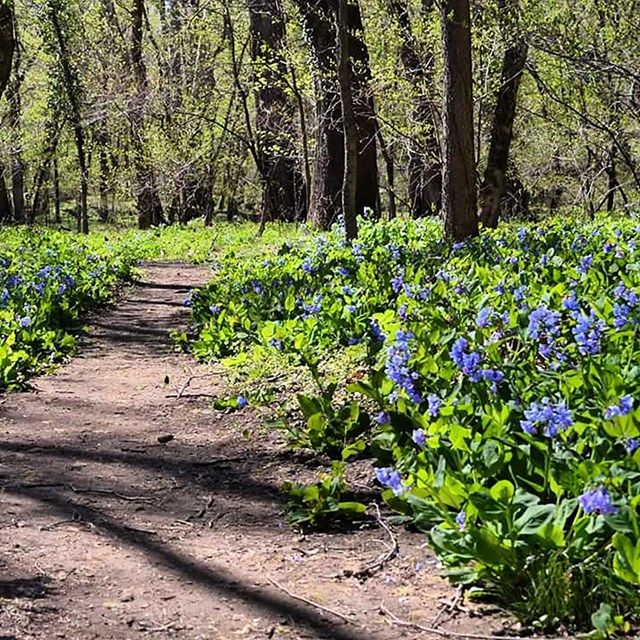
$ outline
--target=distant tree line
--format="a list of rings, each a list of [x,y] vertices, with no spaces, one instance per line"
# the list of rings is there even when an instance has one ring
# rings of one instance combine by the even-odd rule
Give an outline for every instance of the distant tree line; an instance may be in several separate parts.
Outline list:
[[[640,39],[640,10],[635,0],[572,2],[565,0],[367,0],[44,0],[0,0],[0,118],[0,219],[5,223],[49,223],[89,230],[90,219],[125,224],[134,214],[140,228],[201,218],[210,224],[215,215],[254,217],[262,222],[308,220],[323,230],[343,215],[348,235],[355,236],[357,214],[392,217],[403,212],[415,217],[443,214],[445,233],[454,239],[477,233],[479,224],[494,228],[503,217],[531,218],[574,206],[593,216],[600,210],[634,209],[640,190]]]

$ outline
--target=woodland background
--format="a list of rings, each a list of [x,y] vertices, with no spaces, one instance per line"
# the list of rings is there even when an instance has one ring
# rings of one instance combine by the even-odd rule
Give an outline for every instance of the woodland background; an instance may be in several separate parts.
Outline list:
[[[10,79],[0,106],[0,217],[3,222],[51,223],[86,229],[90,219],[145,226],[202,217],[210,222],[216,214],[269,219],[310,220],[324,228],[339,216],[344,147],[335,0],[16,0],[13,15],[2,22],[13,30],[16,45]],[[640,41],[640,9],[636,1],[495,0],[471,2],[475,159],[485,223],[494,227],[498,216],[532,219],[563,208],[578,207],[590,213],[634,206],[640,186]],[[346,18],[352,64],[350,77],[358,134],[357,209],[389,216],[405,211],[417,216],[434,214],[440,207],[443,54],[440,5],[433,0],[364,0],[349,3]]]

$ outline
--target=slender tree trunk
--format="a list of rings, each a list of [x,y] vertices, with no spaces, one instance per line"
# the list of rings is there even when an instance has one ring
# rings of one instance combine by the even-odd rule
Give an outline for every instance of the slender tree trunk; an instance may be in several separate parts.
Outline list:
[[[148,81],[146,67],[143,57],[144,0],[135,0],[132,15],[132,36],[131,59],[136,87],[136,92],[130,112],[130,119],[137,187],[137,202],[138,224],[141,230],[164,223],[161,200],[158,192],[155,172],[148,157],[145,130],[145,110],[148,103]]]
[[[459,241],[478,234],[476,175],[474,156],[472,82],[471,33],[469,0],[443,0],[441,10],[444,57],[444,124],[443,157],[443,205],[445,237]]]
[[[4,162],[0,161],[0,223],[4,223],[13,219],[13,211],[6,180],[6,176],[7,170]]]
[[[11,81],[7,92],[9,108],[9,118],[11,130],[11,137],[10,160],[14,218],[17,223],[26,223],[25,200],[24,186],[25,182],[25,165],[22,152],[22,112],[20,91],[21,81],[18,72]],[[19,56],[16,56],[16,68],[19,69]]]
[[[60,24],[56,0],[49,3],[50,16],[60,55],[60,61],[65,89],[70,107],[72,124],[80,171],[81,184],[80,203],[80,229],[85,235],[89,232],[88,209],[88,168],[86,159],[85,140],[85,135],[81,117],[79,96],[80,90],[77,78],[73,69],[66,41]]]
[[[22,151],[23,142],[22,137],[22,116],[21,89],[23,77],[21,67],[21,49],[17,23],[13,15],[13,29],[15,45],[15,52],[13,60],[13,69],[7,91],[9,125],[11,133],[10,160],[11,185],[13,201],[13,212],[14,220],[19,223],[26,223],[24,186],[25,182],[25,166]]]
[[[106,223],[109,219],[109,170],[108,155],[105,147],[107,139],[103,138],[103,142],[100,147],[99,152],[99,207],[98,214],[101,222]]]
[[[440,147],[436,132],[439,127],[431,102],[434,91],[434,56],[429,52],[422,51],[415,35],[412,30],[407,0],[388,0],[388,6],[399,27],[402,40],[399,53],[405,76],[413,86],[414,92],[412,99],[412,135],[408,143],[408,193],[412,217],[419,217],[436,214],[440,210],[442,185],[441,178],[442,168]],[[421,17],[425,22],[435,9],[435,0],[421,0]]]
[[[260,169],[263,187],[262,220],[303,220],[306,216],[306,197],[303,177],[295,146],[296,129],[295,122],[295,104],[285,90],[288,71],[283,51],[285,42],[285,15],[280,0],[246,0],[251,34],[251,55],[255,70],[254,76],[256,103],[255,126]]]
[[[489,154],[482,187],[480,191],[481,211],[481,220],[486,227],[493,228],[497,227],[500,214],[501,202],[505,194],[506,178],[516,110],[518,92],[528,53],[528,43],[522,36],[517,35],[514,43],[507,47],[503,61],[500,86],[497,93],[493,120]],[[499,0],[503,35],[507,37],[518,29],[518,0]]]
[[[342,188],[342,206],[346,238],[351,240],[357,237],[357,212],[356,208],[358,157],[358,131],[356,123],[352,90],[352,74],[349,41],[349,24],[347,15],[348,7],[348,0],[338,0],[338,17],[337,24],[338,46],[338,72],[343,119],[344,137],[344,174]]]
[[[53,175],[54,197],[54,220],[56,224],[60,225],[62,221],[61,216],[61,197],[60,180],[58,163],[57,152],[53,158]]]

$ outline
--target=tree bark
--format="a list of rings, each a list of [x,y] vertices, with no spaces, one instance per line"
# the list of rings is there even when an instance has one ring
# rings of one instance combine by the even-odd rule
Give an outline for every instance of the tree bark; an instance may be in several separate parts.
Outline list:
[[[26,223],[24,187],[25,179],[25,166],[22,153],[22,116],[21,89],[23,78],[21,67],[20,43],[15,14],[12,14],[12,31],[14,42],[13,68],[7,90],[8,112],[9,124],[11,132],[10,161],[11,186],[13,201],[13,219],[19,223]]]
[[[0,161],[0,223],[13,220],[13,210],[7,186],[6,177],[7,170],[4,162]]]
[[[136,192],[138,220],[139,228],[144,229],[162,224],[164,220],[162,206],[158,191],[155,172],[148,156],[145,132],[145,112],[148,102],[148,81],[146,67],[143,57],[143,40],[144,18],[145,13],[144,0],[135,0],[132,15],[132,34],[131,59],[136,87],[136,92],[130,112],[130,120],[137,187]]]
[[[65,37],[60,23],[57,2],[59,0],[52,0],[49,5],[51,21],[58,46],[60,55],[60,62],[65,90],[69,101],[71,121],[77,153],[81,180],[80,207],[79,225],[82,233],[89,234],[88,207],[88,170],[85,145],[85,134],[81,118],[80,101],[80,89],[77,76],[72,66],[70,55]]]
[[[9,82],[15,46],[14,29],[13,0],[0,4],[0,98]]]
[[[458,241],[478,234],[476,175],[474,155],[472,86],[471,30],[469,0],[443,0],[441,10],[444,57],[444,119],[443,154],[443,194],[444,234],[446,238]]]
[[[489,153],[482,186],[480,191],[481,211],[480,216],[484,226],[491,228],[497,227],[500,214],[501,202],[505,194],[506,178],[516,110],[518,92],[527,58],[528,48],[527,40],[517,34],[513,43],[507,47],[503,60],[500,86],[497,93],[493,119]],[[503,37],[508,38],[513,31],[518,29],[518,0],[499,0]]]
[[[411,215],[417,217],[436,214],[440,210],[442,201],[442,182],[441,178],[442,168],[440,147],[436,132],[440,128],[430,101],[434,90],[434,56],[422,51],[411,26],[407,0],[388,0],[388,6],[399,27],[402,40],[399,52],[400,59],[405,75],[414,88],[414,94],[412,98],[412,135],[408,142],[408,191]],[[428,19],[435,7],[435,0],[421,0],[421,15],[423,20]]]
[[[358,156],[358,133],[355,116],[352,89],[352,74],[349,41],[348,0],[338,0],[338,18],[337,23],[338,45],[338,72],[343,119],[344,139],[344,173],[342,189],[342,207],[346,238],[351,240],[357,237],[357,212],[356,208],[357,186]]]
[[[251,37],[251,55],[255,70],[254,74],[256,107],[255,124],[259,165],[263,186],[261,219],[265,222],[278,219],[292,221],[306,219],[306,200],[305,185],[294,141],[296,136],[295,115],[295,104],[292,97],[286,91],[287,64],[284,56],[285,36],[285,15],[280,0],[246,0]]]
[[[312,52],[316,105],[316,145],[309,218],[317,228],[326,229],[335,221],[342,211],[342,187],[344,176],[344,133],[340,92],[337,74],[337,36],[336,32],[337,0],[294,0],[301,13],[303,25]],[[349,36],[349,47],[352,69],[354,113],[358,135],[358,165],[356,183],[356,209],[359,214],[367,208],[377,213],[379,204],[376,137],[377,127],[370,87],[370,71],[368,51],[364,39],[359,5],[355,1],[346,8]]]

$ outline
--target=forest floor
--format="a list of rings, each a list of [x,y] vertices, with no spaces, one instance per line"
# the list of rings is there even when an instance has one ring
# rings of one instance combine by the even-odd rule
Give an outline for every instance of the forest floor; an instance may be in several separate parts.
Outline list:
[[[429,633],[399,625],[388,612],[405,621],[483,636],[505,628],[507,618],[496,609],[463,604],[443,579],[425,544],[426,536],[378,526],[354,531],[301,536],[283,522],[282,481],[312,477],[314,462],[297,456],[285,448],[280,432],[263,428],[258,414],[252,408],[226,415],[212,409],[212,396],[225,394],[225,378],[172,349],[170,331],[184,327],[189,315],[182,302],[190,289],[208,281],[208,269],[182,264],[147,264],[143,279],[125,292],[117,306],[90,320],[91,329],[77,357],[53,375],[34,380],[35,391],[4,396],[0,400],[0,639],[176,638],[190,640],[329,638],[339,640],[382,640],[431,637]],[[365,579],[344,576],[369,565],[385,554],[394,535],[399,545],[400,555]]]

